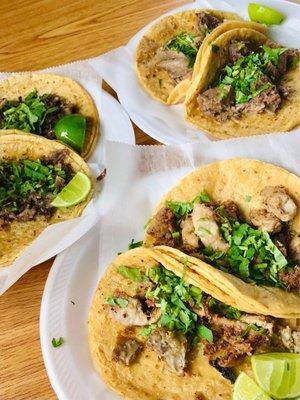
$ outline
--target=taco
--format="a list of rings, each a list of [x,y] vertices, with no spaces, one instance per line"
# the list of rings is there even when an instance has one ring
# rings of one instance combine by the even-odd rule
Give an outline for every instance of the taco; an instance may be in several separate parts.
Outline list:
[[[271,41],[264,35],[256,30],[244,28],[227,31],[215,38],[211,45],[206,48],[202,64],[193,78],[193,82],[188,91],[185,102],[185,109],[186,119],[198,128],[217,138],[222,139],[266,133],[291,130],[300,123],[300,116],[298,111],[300,107],[300,80],[299,51],[295,49],[289,49]]]
[[[0,191],[0,267],[9,266],[28,245],[48,226],[55,223],[78,217],[88,203],[92,195],[92,189],[82,202],[71,207],[57,208],[52,206],[51,202],[57,195],[70,181],[77,172],[81,172],[91,179],[91,173],[88,166],[81,157],[72,150],[58,142],[49,140],[35,135],[23,133],[19,131],[8,130],[0,132],[0,180],[1,184]]]
[[[213,297],[202,288],[198,273],[194,273],[186,263],[186,258],[169,262],[159,249],[136,248],[117,257],[107,269],[96,290],[90,311],[88,325],[90,352],[96,368],[107,385],[126,399],[135,400],[160,399],[164,400],[199,399],[230,400],[234,381],[241,370],[251,374],[249,359],[251,355],[259,352],[274,351],[294,352],[299,349],[296,344],[300,337],[294,326],[295,321],[288,321],[261,315],[250,314]]]
[[[182,253],[193,256],[192,264],[197,266],[197,270],[206,270],[208,279],[214,282],[215,287],[219,287],[217,280],[222,280],[221,287],[229,293],[236,290],[243,292],[256,303],[256,312],[282,317],[300,317],[300,203],[300,179],[295,175],[279,167],[259,161],[247,159],[231,159],[210,164],[196,170],[181,180],[178,185],[166,194],[154,211],[147,227],[144,242],[144,246],[169,246],[172,258],[181,258]],[[171,247],[181,251],[173,253]],[[277,305],[272,304],[275,298]]]
[[[39,135],[51,140],[58,139],[70,146],[84,158],[88,158],[91,154],[98,139],[99,133],[99,118],[97,109],[91,97],[85,89],[79,84],[70,78],[63,76],[51,74],[27,73],[23,73],[14,75],[7,79],[0,81],[0,92],[1,96],[0,113],[0,129],[14,129]]]
[[[214,10],[204,9],[197,10],[189,10],[165,17],[148,29],[137,46],[136,55],[136,70],[139,81],[146,91],[154,98],[166,104],[173,104],[183,101],[191,82],[192,74],[199,70],[203,58],[202,55],[207,46],[210,46],[211,41],[224,32],[230,29],[248,27],[252,29],[256,29],[261,32],[266,32],[266,27],[257,23],[243,21],[237,14]]]

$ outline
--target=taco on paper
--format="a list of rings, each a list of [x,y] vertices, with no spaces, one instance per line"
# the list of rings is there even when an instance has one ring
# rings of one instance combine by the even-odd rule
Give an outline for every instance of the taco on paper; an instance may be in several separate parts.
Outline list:
[[[99,133],[99,118],[97,109],[89,93],[79,84],[68,77],[52,74],[22,73],[14,75],[7,79],[0,81],[0,94],[1,98],[0,109],[0,129],[14,129],[35,134],[52,140],[57,139],[70,146],[84,158],[88,158],[91,154],[98,139]]]
[[[17,131],[0,131],[0,267],[9,266],[30,243],[48,226],[55,223],[78,217],[90,200],[92,195],[92,189],[83,200],[74,206],[64,207],[55,207],[51,204],[77,173],[82,173],[91,184],[91,173],[88,166],[80,156],[72,150],[58,142],[49,140],[42,137]]]
[[[90,311],[88,325],[90,350],[96,368],[107,385],[126,399],[137,400],[160,399],[165,400],[198,399],[231,400],[233,384],[238,373],[242,370],[252,374],[249,365],[249,356],[260,352],[277,351],[294,352],[300,349],[295,346],[300,334],[296,330],[294,320],[290,321],[266,316],[247,313],[238,307],[239,300],[235,299],[237,304],[233,306],[222,300],[216,299],[202,288],[200,274],[190,269],[185,256],[180,261],[167,257],[157,248],[149,249],[141,247],[119,255],[107,269],[96,290]]]
[[[257,23],[244,21],[236,14],[216,10],[204,9],[197,10],[189,10],[165,17],[148,29],[137,46],[136,55],[136,70],[139,81],[144,88],[151,96],[160,101],[167,104],[174,104],[183,101],[188,88],[190,85],[192,76],[199,70],[206,47],[217,37],[228,30],[236,28],[249,27],[262,32],[266,32],[266,27]]]
[[[215,38],[205,51],[203,58],[202,68],[198,69],[193,78],[193,82],[188,91],[185,102],[186,119],[198,128],[217,138],[222,139],[281,131],[288,131],[297,126],[300,122],[299,110],[300,106],[300,78],[299,51],[295,49],[291,49],[270,41],[263,33],[247,28],[241,28],[227,31]]]
[[[179,250],[177,258],[183,256],[180,252],[193,256],[193,264],[197,265],[197,269],[207,269],[207,278],[213,280],[216,287],[218,278],[227,284],[229,293],[233,285],[253,299],[257,298],[259,289],[261,302],[260,313],[278,316],[300,314],[300,204],[300,181],[299,177],[277,166],[259,161],[247,159],[229,159],[204,166],[189,174],[167,193],[155,209],[147,227],[144,242],[144,246],[165,246]],[[279,308],[271,303],[277,298],[277,304],[283,304]]]

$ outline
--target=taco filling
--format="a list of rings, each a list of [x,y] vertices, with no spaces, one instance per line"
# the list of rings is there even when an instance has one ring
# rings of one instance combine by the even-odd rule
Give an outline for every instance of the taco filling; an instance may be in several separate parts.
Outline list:
[[[39,217],[50,218],[56,209],[49,204],[56,196],[68,183],[74,175],[72,167],[64,161],[66,154],[66,150],[60,150],[55,152],[51,156],[36,160],[24,159],[17,161],[4,160],[0,161],[0,228],[14,221],[21,221],[23,222],[36,220]]]
[[[118,274],[137,285],[136,296],[132,297],[125,292],[116,290],[106,299],[106,307],[111,318],[125,327],[118,335],[118,339],[113,350],[113,359],[128,366],[135,362],[145,347],[153,350],[171,372],[178,375],[189,374],[189,361],[196,357],[199,351],[205,355],[213,366],[233,383],[235,379],[235,370],[231,368],[236,366],[244,360],[246,356],[267,348],[274,348],[292,352],[300,352],[300,333],[292,330],[290,326],[276,318],[248,314],[225,304],[204,293],[201,289],[186,282],[185,275],[187,267],[183,258],[184,273],[182,277],[178,277],[171,271],[159,264],[147,269],[122,265],[118,267]]]
[[[150,62],[152,65],[156,65],[158,68],[166,70],[176,85],[185,79],[191,77],[193,68],[199,48],[204,39],[209,33],[223,22],[223,19],[204,11],[196,13],[196,25],[195,27],[197,34],[190,32],[186,33],[182,33],[174,37],[163,46],[158,49],[154,57]]]
[[[250,211],[249,220],[245,219],[237,204],[231,201],[216,203],[206,193],[202,193],[190,202],[167,201],[164,207],[160,209],[150,221],[147,228],[147,233],[153,240],[153,245],[164,245],[177,248],[187,254],[195,256],[225,272],[236,275],[246,282],[278,287],[291,291],[300,291],[300,236],[290,229],[290,224],[296,215],[297,211],[297,206],[291,196],[283,186],[267,186],[260,192],[261,207]],[[251,203],[251,198],[245,200]]]
[[[56,128],[57,124],[63,117],[71,115],[78,119],[79,115],[77,106],[66,99],[53,93],[49,94],[39,94],[35,89],[24,97],[20,96],[17,100],[3,98],[0,103],[0,129],[17,129],[21,131],[33,133],[51,139],[59,139],[69,144],[76,150],[81,152],[83,148],[85,136],[85,130],[78,131],[78,123],[76,128],[77,130],[75,135],[69,132],[70,128],[70,122],[64,127],[65,133],[58,132]],[[85,117],[81,116],[80,117],[85,120]]]
[[[260,46],[254,41],[242,41],[232,40],[228,47],[227,64],[219,72],[213,84],[205,91],[198,95],[197,100],[200,110],[206,115],[215,119],[220,122],[232,119],[240,118],[244,113],[261,113],[265,111],[275,113],[281,107],[283,100],[288,99],[294,88],[284,81],[285,74],[295,66],[299,60],[299,51],[295,49],[291,49],[280,47],[274,43],[270,43]],[[216,52],[221,51],[219,47],[212,44],[212,50]]]

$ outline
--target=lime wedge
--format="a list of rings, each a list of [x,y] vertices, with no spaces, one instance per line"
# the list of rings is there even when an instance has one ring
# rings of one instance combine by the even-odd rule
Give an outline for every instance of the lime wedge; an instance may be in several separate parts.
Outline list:
[[[272,400],[248,375],[246,375],[243,371],[238,377],[235,383],[233,391],[233,395],[232,399],[235,400]]]
[[[83,149],[85,141],[86,129],[86,118],[80,114],[68,114],[59,119],[56,123],[54,127],[55,134],[57,139],[69,145],[73,148],[80,153]]]
[[[51,206],[59,208],[64,207],[68,207],[73,206],[85,200],[89,193],[91,189],[91,182],[88,176],[81,172],[77,172],[75,176],[71,180],[61,191],[55,198],[52,202]]]
[[[272,8],[256,3],[249,3],[248,8],[248,13],[250,20],[268,25],[279,24],[280,24],[285,20],[285,16],[281,13],[278,11]]]
[[[277,399],[289,398],[293,398],[300,395],[300,354],[286,353],[269,353],[265,354],[257,355],[251,358],[252,367],[257,383],[270,395]]]

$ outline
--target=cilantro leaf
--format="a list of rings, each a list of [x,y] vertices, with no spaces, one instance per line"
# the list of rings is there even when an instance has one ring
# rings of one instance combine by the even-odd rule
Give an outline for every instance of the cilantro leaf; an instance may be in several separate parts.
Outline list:
[[[195,43],[195,35],[191,33],[182,33],[170,40],[165,46],[168,49],[183,53],[188,59],[189,63],[188,67],[191,68],[193,67],[195,62],[199,47],[199,45]]]
[[[106,302],[110,305],[110,306],[115,307],[125,308],[128,304],[129,303],[127,299],[120,297],[109,297]]]
[[[53,338],[52,341],[52,346],[55,348],[60,347],[64,342],[64,338],[62,337],[57,338],[59,339]]]
[[[200,339],[204,339],[208,341],[209,342],[213,342],[213,334],[212,330],[207,327],[206,326],[202,324],[203,325],[198,325],[197,329],[198,333]]]
[[[132,239],[128,246],[128,250],[129,250],[140,247],[143,245],[143,241],[134,242],[134,239]]]
[[[123,265],[118,268],[118,273],[122,275],[124,277],[130,280],[137,282],[142,282],[144,279],[139,268],[132,267],[128,267],[124,265]]]

